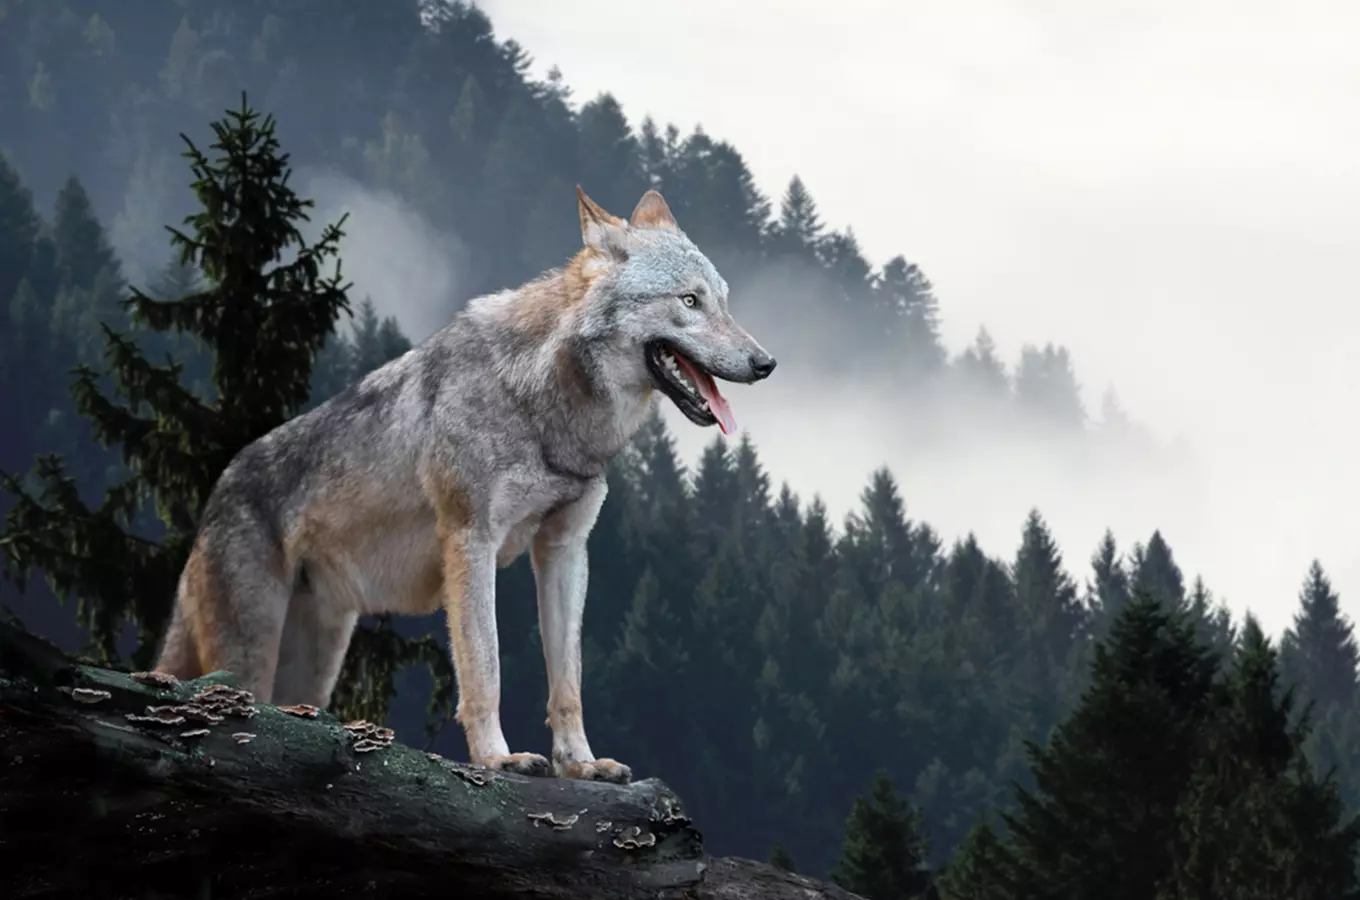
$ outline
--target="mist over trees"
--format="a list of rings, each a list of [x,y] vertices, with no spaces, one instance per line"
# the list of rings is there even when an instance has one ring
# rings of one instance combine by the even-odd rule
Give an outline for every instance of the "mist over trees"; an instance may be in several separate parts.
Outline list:
[[[394,317],[402,298],[344,296],[354,315],[316,322],[307,351],[242,363],[291,373],[288,402],[262,401],[223,375],[227,342],[160,322],[188,298],[221,306],[222,270],[173,245],[165,228],[210,208],[177,134],[202,142],[241,97],[278,118],[278,139],[294,166],[333,172],[371,190],[390,191],[458,246],[459,272],[447,309],[561,263],[580,243],[571,186],[579,181],[605,208],[627,211],[647,187],[660,187],[684,227],[733,284],[733,307],[748,324],[782,328],[781,360],[802,377],[888,384],[922,422],[921,442],[1062,438],[1099,465],[1112,436],[1138,430],[1110,393],[1097,419],[1084,406],[1071,354],[1054,344],[1028,347],[1008,366],[984,328],[958,353],[942,345],[940,302],[926,273],[902,255],[874,268],[849,229],[827,229],[809,187],[795,176],[779,198],[762,197],[738,149],[701,131],[627,119],[609,95],[579,103],[559,73],[535,81],[525,48],[495,38],[487,16],[464,2],[180,2],[149,12],[129,4],[51,0],[0,10],[0,248],[0,470],[15,476],[0,498],[0,555],[11,578],[0,591],[35,630],[110,658],[143,661],[162,629],[183,543],[216,472],[244,439],[336,393],[411,346]],[[951,543],[914,515],[892,471],[875,471],[850,517],[833,523],[821,499],[772,482],[751,439],[711,441],[694,466],[685,466],[663,421],[655,415],[612,470],[610,495],[592,539],[583,687],[593,746],[676,788],[714,846],[834,879],[867,897],[1013,898],[1055,895],[1061,883],[1162,898],[1351,896],[1360,786],[1356,638],[1320,563],[1303,578],[1296,620],[1275,647],[1250,619],[1237,623],[1157,532],[1125,548],[1109,532],[1096,548],[1059,548],[1039,510],[1017,525],[1022,540],[1013,558],[992,558],[971,535]],[[406,742],[423,743],[429,699],[449,699],[443,618],[368,621],[352,649],[337,707],[391,723]],[[546,688],[528,562],[499,574],[505,732],[515,748],[540,748]],[[131,390],[158,412],[156,428],[190,451],[148,476],[145,429],[100,401]],[[438,732],[433,749],[464,755],[456,726]],[[340,282],[314,302],[339,304]]]

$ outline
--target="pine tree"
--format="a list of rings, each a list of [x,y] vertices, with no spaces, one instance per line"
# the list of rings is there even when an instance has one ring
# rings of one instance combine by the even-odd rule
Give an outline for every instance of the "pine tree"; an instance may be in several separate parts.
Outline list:
[[[796,873],[796,868],[795,863],[792,857],[782,842],[777,841],[773,846],[770,858],[770,864],[779,870],[791,873]]]
[[[377,337],[381,360],[380,365],[384,364],[403,355],[412,349],[412,343],[402,332],[396,319],[392,316],[385,316],[380,324]]]
[[[630,211],[647,188],[638,141],[633,134],[619,102],[611,94],[603,94],[583,105],[577,116],[580,166],[578,180],[604,208]]]
[[[949,605],[949,619],[955,623],[970,666],[988,681],[1007,682],[1016,664],[1016,655],[1019,650],[1015,637],[1021,626],[1021,610],[1016,602],[1013,582],[1005,568],[984,553],[975,535],[970,532],[963,540],[955,543],[946,562],[944,573],[944,595]]]
[[[42,223],[34,205],[32,194],[8,158],[0,153],[0,300],[7,303],[15,294],[21,281],[28,277],[36,244],[41,232]]]
[[[120,264],[95,213],[85,188],[74,176],[65,181],[58,194],[52,229],[58,292],[54,305],[53,329],[70,334],[81,362],[94,363],[103,340],[101,330],[105,326],[121,328],[128,322],[120,300],[125,289]]]
[[[1131,588],[1135,594],[1142,594],[1166,604],[1168,609],[1179,610],[1184,607],[1186,597],[1184,577],[1169,546],[1159,531],[1155,531],[1146,545],[1135,545],[1131,562]]]
[[[1107,529],[1091,561],[1093,579],[1087,585],[1087,604],[1092,620],[1092,633],[1098,640],[1106,637],[1113,622],[1131,602],[1132,594],[1129,575],[1119,552],[1113,533]]]
[[[1209,713],[1216,666],[1212,655],[1195,643],[1192,627],[1154,601],[1140,597],[1115,620],[1108,640],[1096,646],[1091,683],[1074,712],[1056,731],[1046,746],[1029,748],[1036,790],[1017,792],[1018,810],[1003,816],[1010,831],[1015,864],[1001,874],[1014,881],[1014,897],[1097,896],[1111,900],[1146,900],[1154,895],[1171,867],[1167,837],[1175,828],[1177,804],[1195,766],[1202,727]]]
[[[177,301],[160,301],[135,288],[127,303],[138,326],[198,337],[212,354],[213,401],[202,401],[180,383],[180,364],[151,364],[127,337],[105,326],[107,355],[122,403],[101,393],[93,370],[83,367],[72,390],[79,412],[90,420],[103,443],[120,446],[131,477],[109,491],[102,505],[93,511],[82,502],[58,457],[40,457],[36,473],[42,488],[34,497],[14,478],[5,482],[18,501],[6,520],[4,574],[22,583],[31,569],[41,569],[57,595],[81,600],[79,614],[105,658],[117,658],[115,640],[125,620],[141,630],[133,664],[146,668],[167,621],[177,582],[193,538],[196,519],[219,475],[239,450],[292,416],[307,400],[313,361],[339,316],[350,311],[337,260],[333,276],[323,276],[322,269],[337,253],[343,219],[324,228],[318,242],[307,244],[299,229],[313,204],[288,187],[289,158],[278,146],[272,117],[261,117],[242,96],[241,107],[213,124],[215,160],[185,138],[200,210],[185,219],[191,233],[169,229],[182,264],[200,269],[206,288]],[[361,628],[352,649],[341,689],[375,716],[392,694],[392,668],[419,660],[439,667],[443,656],[432,643],[387,642],[385,658],[371,650],[387,636]],[[150,497],[166,530],[158,543],[131,530],[143,497]],[[369,676],[360,686],[355,684],[355,668]]]
[[[352,351],[350,379],[357,380],[382,365],[387,360],[380,336],[381,322],[377,314],[375,305],[370,297],[366,297],[361,302],[355,319],[351,341]]]
[[[906,800],[896,794],[887,775],[879,773],[869,796],[856,798],[846,823],[844,842],[839,860],[831,876],[834,883],[869,900],[911,900],[922,897],[931,886],[931,878],[925,862],[928,854],[927,843],[920,833],[919,815]]]
[[[43,570],[58,595],[81,597],[83,617],[107,657],[114,657],[114,632],[125,618],[136,623],[143,633],[135,661],[144,666],[166,620],[197,516],[218,474],[244,445],[285,419],[304,400],[312,354],[348,303],[339,277],[322,281],[318,269],[334,251],[341,232],[333,225],[316,246],[305,246],[295,226],[310,205],[286,188],[287,157],[279,154],[271,120],[263,120],[243,103],[241,110],[214,125],[220,157],[212,162],[186,138],[201,211],[187,219],[194,236],[170,229],[183,263],[200,266],[210,289],[194,297],[166,303],[135,289],[128,303],[139,326],[200,336],[214,353],[212,378],[220,399],[210,407],[190,394],[179,382],[180,366],[149,363],[126,337],[106,327],[107,354],[124,406],[100,392],[94,371],[83,366],[72,389],[79,413],[91,420],[104,444],[120,444],[132,477],[111,491],[100,509],[90,511],[73,492],[60,460],[50,456],[38,460],[41,494],[32,498],[12,479],[8,485],[19,501],[7,521],[6,568],[22,577],[32,566]],[[68,236],[59,257],[64,279],[75,280],[86,270],[70,248],[93,240],[79,213],[83,193],[67,183]],[[124,530],[144,495],[149,495],[169,530],[159,546]],[[294,246],[300,250],[298,262],[274,269],[274,261]]]
[[[939,327],[938,303],[929,280],[918,266],[907,262],[900,254],[885,264],[876,284],[877,305],[890,317],[886,323],[894,339],[894,348],[902,360],[901,368],[910,382],[917,382],[932,377],[942,370],[946,357],[946,351],[941,341]]]
[[[874,315],[880,312],[870,301],[874,296],[870,264],[866,259],[852,228],[826,235],[820,242],[820,253],[826,275],[835,286],[846,302],[851,314],[861,320],[859,331],[863,337],[873,342],[861,349],[877,349],[876,344],[893,335],[892,326],[896,324],[889,315]]]
[[[1005,365],[999,357],[994,340],[985,328],[980,328],[972,345],[963,351],[952,363],[953,376],[972,405],[974,414],[980,416],[994,416],[1011,395],[1011,380]]]
[[[1062,567],[1062,556],[1038,510],[1031,510],[1026,520],[1021,543],[1012,570],[1016,601],[1021,623],[1019,665],[1014,687],[1024,694],[1023,700],[1033,713],[1036,736],[1043,734],[1063,716],[1068,702],[1075,698],[1075,680],[1069,667],[1087,623],[1077,597],[1076,587]]]
[[[1360,837],[1360,822],[1343,820],[1337,786],[1329,779],[1317,779],[1300,749],[1306,738],[1307,725],[1293,725],[1294,691],[1280,688],[1276,652],[1253,617],[1248,616],[1232,665],[1218,694],[1213,717],[1207,726],[1194,773],[1178,809],[1179,832],[1173,867],[1158,896],[1159,900],[1215,900],[1219,898],[1325,900],[1360,896],[1355,863]]]
[[[1214,598],[1201,577],[1196,576],[1186,602],[1186,614],[1194,626],[1197,640],[1211,648],[1225,659],[1230,656],[1235,638],[1235,632],[1230,611]]]
[[[1007,871],[1009,856],[1006,848],[988,823],[984,822],[975,826],[961,845],[957,854],[939,880],[938,885],[942,900],[1020,900],[1011,890]]]
[[[1044,426],[1062,429],[1078,429],[1084,425],[1086,416],[1080,396],[1080,389],[1071,365],[1070,356],[1066,348],[1056,347],[1050,343],[1041,348],[1027,346],[1022,349],[1021,358],[1015,374],[1015,393],[1018,406],[1032,417],[1032,421]]]
[[[647,181],[648,187],[668,192],[671,186],[673,158],[668,145],[654,119],[648,117],[641,123],[639,141],[643,174]]]
[[[775,253],[812,261],[816,259],[824,236],[823,231],[824,227],[815,202],[802,179],[796,175],[791,178],[781,202],[778,219],[773,230]]]
[[[1304,697],[1324,708],[1330,707],[1354,711],[1357,699],[1357,665],[1360,661],[1360,655],[1352,624],[1341,611],[1339,598],[1320,563],[1314,559],[1299,595],[1299,609],[1284,636],[1281,648],[1282,665],[1287,681],[1298,687]]]

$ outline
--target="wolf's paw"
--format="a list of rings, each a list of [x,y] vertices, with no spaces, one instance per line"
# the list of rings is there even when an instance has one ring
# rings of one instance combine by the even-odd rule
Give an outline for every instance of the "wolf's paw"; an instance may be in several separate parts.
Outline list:
[[[551,767],[548,761],[544,756],[533,753],[514,753],[504,756],[495,756],[487,758],[484,762],[485,767],[492,770],[537,777],[545,777],[551,774]]]
[[[616,784],[627,784],[631,781],[632,775],[630,767],[615,760],[606,758],[587,761],[570,761],[553,765],[557,776],[561,778],[604,782]]]

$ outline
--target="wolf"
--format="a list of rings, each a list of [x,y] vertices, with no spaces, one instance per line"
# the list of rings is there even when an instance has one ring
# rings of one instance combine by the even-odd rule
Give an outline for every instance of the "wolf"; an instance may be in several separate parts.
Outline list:
[[[588,578],[587,540],[606,496],[606,470],[642,423],[658,392],[695,424],[733,433],[737,423],[715,380],[749,384],[769,377],[777,362],[728,312],[728,283],[678,225],[661,193],[649,189],[626,221],[603,210],[576,186],[583,246],[566,264],[514,289],[476,297],[440,331],[309,412],[293,418],[244,448],[224,470],[207,501],[182,575],[157,669],[183,679],[227,669],[263,702],[327,706],[360,614],[428,614],[445,609],[458,691],[457,712],[472,762],[494,770],[621,783],[632,780],[628,765],[593,755],[582,721],[580,638]],[[551,757],[509,750],[500,722],[500,668],[494,592],[495,572],[529,552],[549,687],[546,723],[552,732]]]

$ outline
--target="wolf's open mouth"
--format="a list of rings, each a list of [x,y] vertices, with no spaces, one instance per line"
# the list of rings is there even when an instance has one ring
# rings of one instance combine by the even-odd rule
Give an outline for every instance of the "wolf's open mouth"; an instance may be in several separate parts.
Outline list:
[[[646,363],[655,383],[690,420],[701,426],[718,425],[724,434],[732,434],[738,426],[726,400],[719,391],[712,375],[667,342],[658,340],[646,344],[645,353]]]

